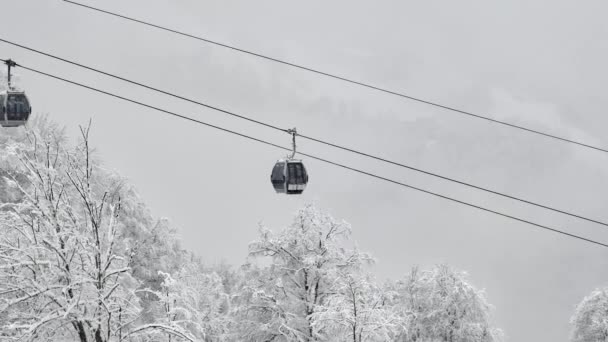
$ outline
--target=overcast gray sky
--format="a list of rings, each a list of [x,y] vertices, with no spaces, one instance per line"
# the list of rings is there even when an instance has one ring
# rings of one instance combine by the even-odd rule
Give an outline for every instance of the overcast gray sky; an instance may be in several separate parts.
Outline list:
[[[489,301],[495,305],[495,323],[506,331],[508,341],[567,342],[570,315],[582,297],[608,281],[608,250],[313,161],[307,161],[311,183],[303,196],[286,197],[275,194],[269,181],[270,169],[283,152],[23,71],[17,70],[19,82],[29,93],[36,115],[47,113],[74,134],[78,125],[93,119],[92,140],[107,168],[115,169],[135,183],[155,216],[167,216],[181,229],[184,245],[211,262],[224,260],[237,265],[245,260],[248,242],[255,238],[260,220],[275,230],[288,223],[296,209],[310,201],[353,224],[353,236],[360,248],[374,254],[379,259],[375,269],[379,279],[402,277],[413,266],[445,262],[469,272],[475,286],[486,289]],[[606,147],[608,61],[608,4],[604,1],[526,0],[496,1],[309,1],[83,0],[87,3],[249,49],[518,124]],[[569,145],[429,107],[95,13],[55,0],[4,1],[0,37],[27,45],[284,127],[296,126],[301,133],[346,145],[425,169],[602,220],[607,220],[608,154]],[[504,200],[301,140],[301,150],[578,234],[608,242],[606,228]],[[0,58],[12,58],[25,65],[61,75],[288,146],[289,136],[112,80],[0,43]]]

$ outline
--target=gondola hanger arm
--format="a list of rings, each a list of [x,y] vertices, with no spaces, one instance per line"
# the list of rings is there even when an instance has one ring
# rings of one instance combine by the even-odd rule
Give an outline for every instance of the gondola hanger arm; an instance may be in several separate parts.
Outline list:
[[[9,60],[5,60],[5,64],[6,64],[8,68],[7,83],[9,91],[11,88],[12,90],[11,79],[11,68],[16,67],[17,65],[17,63],[11,59],[7,59]]]
[[[290,157],[287,158],[292,159],[294,159],[296,152],[296,136],[298,135],[297,130],[295,127],[292,129],[288,129],[287,132],[292,135],[292,142],[293,146],[292,149],[292,153]]]

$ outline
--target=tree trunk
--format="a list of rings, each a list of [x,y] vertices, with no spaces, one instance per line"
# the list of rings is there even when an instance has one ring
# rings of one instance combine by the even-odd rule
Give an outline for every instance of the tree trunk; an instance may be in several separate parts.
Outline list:
[[[73,324],[78,333],[80,341],[81,342],[88,342],[86,332],[84,326],[82,322],[73,322]]]
[[[98,327],[95,332],[95,342],[104,342],[101,332],[101,327],[99,324]]]

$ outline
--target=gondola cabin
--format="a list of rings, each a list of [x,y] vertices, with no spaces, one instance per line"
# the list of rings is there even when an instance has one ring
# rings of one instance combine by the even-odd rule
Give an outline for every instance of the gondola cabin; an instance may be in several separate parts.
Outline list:
[[[271,181],[274,188],[277,193],[294,194],[301,194],[305,189],[308,182],[308,175],[305,167],[301,160],[289,159],[281,159],[276,162],[271,174]]]
[[[32,111],[28,98],[23,91],[8,90],[0,92],[0,103],[1,107],[0,120],[0,125],[3,127],[16,127],[24,125],[27,121]]]

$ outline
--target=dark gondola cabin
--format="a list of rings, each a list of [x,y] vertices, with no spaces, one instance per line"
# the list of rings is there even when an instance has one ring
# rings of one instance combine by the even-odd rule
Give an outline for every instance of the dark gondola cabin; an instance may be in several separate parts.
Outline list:
[[[24,125],[27,121],[30,115],[32,110],[27,97],[24,92],[20,91],[9,90],[0,92],[0,103],[2,111],[0,117],[0,125],[3,127],[16,127]]]
[[[305,167],[301,160],[288,159],[284,160],[278,160],[273,169],[271,175],[271,181],[275,190],[277,193],[294,194],[301,194],[305,189],[308,182],[308,175]]]

